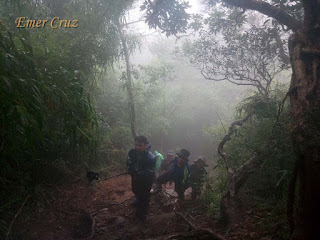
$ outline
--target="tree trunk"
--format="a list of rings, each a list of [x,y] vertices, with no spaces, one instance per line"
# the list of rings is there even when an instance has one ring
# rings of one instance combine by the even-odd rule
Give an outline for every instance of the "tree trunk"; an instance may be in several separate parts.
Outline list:
[[[238,198],[237,196],[232,196],[230,195],[230,191],[227,191],[223,196],[220,203],[221,218],[224,226],[225,227],[231,226],[237,223],[241,222],[241,221],[243,214],[242,206],[241,202]]]
[[[264,158],[258,154],[254,154],[248,161],[235,170],[231,169],[228,170],[228,181],[227,190],[223,197],[222,197],[220,205],[221,213],[224,225],[227,226],[237,223],[241,221],[243,213],[241,205],[242,205],[240,200],[237,196],[238,192],[252,172],[259,168],[262,163]]]
[[[225,226],[230,226],[241,221],[243,212],[241,206],[242,205],[240,200],[237,196],[238,192],[252,172],[261,166],[264,158],[260,154],[256,152],[249,160],[236,169],[231,168],[230,160],[228,154],[224,152],[224,146],[227,141],[229,141],[237,126],[241,126],[249,119],[252,114],[251,110],[244,119],[235,121],[231,124],[227,133],[224,137],[220,143],[218,147],[218,154],[225,160],[227,168],[228,174],[228,183],[226,192],[223,196],[220,203],[220,207],[222,219]]]
[[[320,225],[320,131],[320,35],[320,26],[316,24],[312,28],[305,26],[305,32],[299,31],[290,38],[289,46],[292,68],[293,72],[289,94],[290,98],[290,110],[292,119],[291,124],[291,133],[296,157],[297,175],[299,186],[299,196],[298,211],[295,218],[292,239],[320,239],[320,232],[318,228]],[[291,216],[293,216],[293,198],[288,206]],[[309,19],[305,19],[305,23]],[[319,9],[319,6],[314,8]],[[319,22],[319,20],[314,22],[315,23]]]
[[[132,82],[131,68],[130,57],[126,41],[124,36],[123,35],[123,31],[121,27],[120,23],[118,24],[119,34],[121,39],[126,65],[126,86],[125,84],[128,93],[129,99],[130,114],[130,118],[131,132],[134,139],[137,135],[136,128],[136,115],[134,99],[133,91]]]

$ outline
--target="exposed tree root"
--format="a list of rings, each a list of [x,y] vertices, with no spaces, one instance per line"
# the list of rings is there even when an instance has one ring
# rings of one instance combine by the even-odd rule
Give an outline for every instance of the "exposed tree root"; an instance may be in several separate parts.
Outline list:
[[[91,215],[89,214],[90,217],[92,221],[91,230],[90,236],[86,239],[88,240],[91,240],[93,237],[95,230],[95,221]]]
[[[185,238],[191,237],[192,235],[193,234],[182,232],[177,233],[168,235],[159,236],[153,240],[167,240],[176,239],[180,237]]]
[[[204,204],[201,204],[193,208],[186,213],[186,217],[187,216],[192,212],[195,210],[204,206]]]
[[[30,196],[31,195],[27,195],[27,196],[18,210],[11,222],[9,226],[8,230],[6,234],[6,240],[7,240],[9,236],[13,225],[18,216],[23,208],[25,204]]]
[[[213,238],[211,239],[222,240],[226,240],[225,238],[209,229],[199,228],[188,220],[186,216],[179,212],[175,212],[176,214],[177,215],[183,219],[192,229],[200,233],[205,233],[211,236]]]

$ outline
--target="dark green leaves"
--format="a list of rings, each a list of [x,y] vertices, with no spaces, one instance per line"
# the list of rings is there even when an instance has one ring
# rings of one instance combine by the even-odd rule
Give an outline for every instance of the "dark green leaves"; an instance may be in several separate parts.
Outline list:
[[[167,36],[171,35],[175,35],[180,32],[182,33],[186,32],[189,17],[189,14],[185,11],[189,6],[188,2],[184,1],[174,0],[157,0],[153,1],[149,0],[146,0],[141,7],[141,10],[145,11],[147,16],[146,17],[146,21],[150,27],[155,29],[158,28],[165,32]]]

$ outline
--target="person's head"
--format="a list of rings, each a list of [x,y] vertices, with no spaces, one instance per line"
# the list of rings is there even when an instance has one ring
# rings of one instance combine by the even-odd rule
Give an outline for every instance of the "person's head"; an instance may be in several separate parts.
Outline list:
[[[142,152],[146,150],[148,142],[147,138],[144,136],[138,136],[136,137],[135,138],[135,148],[138,152]]]
[[[174,158],[174,151],[170,150],[167,152],[167,159],[169,160],[173,160]]]
[[[189,151],[185,149],[181,149],[179,153],[177,153],[178,159],[178,165],[180,166],[184,164],[184,163],[188,161],[188,156],[189,158],[190,153]]]
[[[198,168],[202,168],[206,166],[207,166],[205,157],[203,156],[198,156],[197,161],[196,159],[195,163]]]

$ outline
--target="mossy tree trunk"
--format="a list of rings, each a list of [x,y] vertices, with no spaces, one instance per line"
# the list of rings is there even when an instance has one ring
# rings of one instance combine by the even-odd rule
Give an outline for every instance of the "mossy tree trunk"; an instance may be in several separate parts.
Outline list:
[[[289,42],[289,46],[292,68],[293,72],[289,94],[290,98],[291,126],[291,131],[296,159],[296,166],[290,189],[288,208],[290,226],[292,235],[292,239],[320,239],[320,233],[319,229],[320,219],[320,13],[320,1],[303,1],[305,13],[304,27],[292,35]],[[295,183],[299,183],[299,195],[298,212],[293,214]]]
[[[291,232],[291,239],[297,240],[304,239],[320,239],[320,232],[318,228],[320,225],[320,13],[320,0],[301,0],[302,5],[304,12],[304,18],[302,23],[290,15],[284,10],[272,5],[265,1],[247,0],[221,0],[224,2],[231,5],[245,9],[249,9],[257,11],[267,16],[275,19],[281,24],[285,25],[294,32],[289,41],[289,45],[290,59],[293,71],[289,93],[290,99],[291,125],[291,134],[296,158],[295,169],[289,189],[288,216]],[[297,212],[294,213],[294,204],[296,183],[298,183],[299,191],[299,201],[297,205]]]

